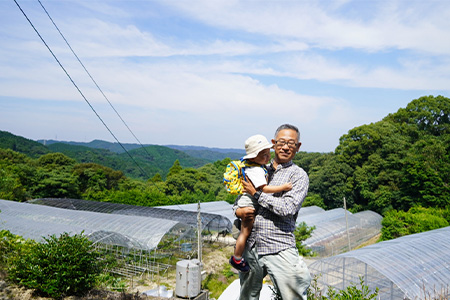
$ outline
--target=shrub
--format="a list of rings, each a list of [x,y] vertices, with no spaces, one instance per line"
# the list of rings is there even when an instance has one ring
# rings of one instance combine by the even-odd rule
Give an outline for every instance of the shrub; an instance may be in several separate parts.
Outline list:
[[[376,288],[375,291],[371,291],[365,283],[363,275],[359,277],[360,280],[359,287],[353,283],[342,290],[336,291],[333,287],[328,287],[326,292],[322,291],[318,285],[318,276],[316,275],[313,279],[310,287],[307,291],[308,295],[308,299],[317,300],[350,300],[348,299],[357,300],[372,300],[377,299],[379,292],[379,288]]]
[[[7,230],[0,230],[0,267],[7,268],[9,261],[13,258],[21,255],[26,252],[29,252],[32,246],[36,243],[32,240],[26,240],[20,236],[12,234]]]
[[[447,210],[441,209],[417,207],[413,207],[408,212],[392,210],[388,212],[382,220],[381,239],[383,241],[392,239],[411,234],[413,234],[449,226],[449,222],[445,219],[444,215]]]
[[[8,277],[13,281],[28,288],[36,289],[39,292],[54,298],[60,298],[71,295],[80,295],[90,290],[95,284],[97,277],[101,271],[102,263],[98,259],[98,254],[92,250],[90,241],[81,234],[72,236],[67,233],[63,233],[59,238],[54,235],[44,238],[45,243],[37,243],[30,247],[30,251],[25,251],[13,259],[10,265]]]
[[[296,242],[296,246],[298,250],[300,255],[306,257],[312,257],[317,255],[313,250],[306,247],[303,243],[303,242],[311,236],[316,227],[315,226],[309,227],[305,222],[301,222],[296,228],[294,232],[294,234]]]

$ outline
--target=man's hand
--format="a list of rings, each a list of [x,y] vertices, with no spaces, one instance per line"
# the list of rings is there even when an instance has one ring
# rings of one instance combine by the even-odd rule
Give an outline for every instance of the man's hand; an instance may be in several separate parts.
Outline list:
[[[253,196],[255,194],[256,190],[254,186],[251,182],[246,180],[242,180],[242,181],[244,192],[248,193],[248,194]]]
[[[252,207],[241,207],[236,210],[236,216],[240,218],[244,221],[253,221],[255,217],[255,209]]]

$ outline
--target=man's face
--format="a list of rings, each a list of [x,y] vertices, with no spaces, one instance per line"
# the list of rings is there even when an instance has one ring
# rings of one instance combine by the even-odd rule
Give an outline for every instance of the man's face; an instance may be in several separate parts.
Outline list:
[[[291,161],[300,148],[301,144],[298,140],[298,136],[295,130],[289,129],[282,129],[277,135],[275,139],[272,139],[272,143],[274,144],[275,155],[275,159],[277,163],[285,163]]]

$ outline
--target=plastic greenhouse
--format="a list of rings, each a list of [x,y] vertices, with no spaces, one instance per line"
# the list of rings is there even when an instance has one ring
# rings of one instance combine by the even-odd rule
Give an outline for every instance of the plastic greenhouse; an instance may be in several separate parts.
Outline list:
[[[318,281],[319,286],[331,286],[336,289],[344,289],[349,285],[354,284],[359,285],[359,277],[363,275],[365,284],[372,290],[379,287],[379,299],[448,299],[450,290],[450,227],[435,230],[407,236],[388,241],[382,242],[335,256],[322,259],[313,263],[309,267],[312,274],[319,276]]]
[[[201,203],[201,208],[202,212],[210,213],[213,214],[220,215],[228,219],[232,223],[236,217],[234,215],[233,208],[232,210],[233,205],[227,202],[223,201],[215,201],[213,202],[207,202]],[[180,205],[159,206],[159,208],[180,210],[193,211],[197,211],[197,204],[182,204]],[[299,216],[307,215],[321,213],[325,212],[325,210],[317,206],[310,206],[308,207],[302,207],[299,212]]]
[[[114,272],[127,276],[139,275],[145,272],[152,273],[163,272],[169,268],[167,264],[157,263],[156,259],[173,255],[192,256],[196,248],[191,246],[197,244],[197,227],[173,220],[139,215],[126,214],[112,213],[115,209],[107,209],[108,205],[101,206],[109,213],[77,210],[4,200],[0,200],[0,230],[5,229],[14,234],[38,241],[42,241],[44,237],[51,235],[58,236],[63,233],[78,234],[82,232],[93,242],[96,248],[107,253],[112,253],[123,260],[123,265]],[[83,203],[78,201],[52,201],[54,202],[78,204]],[[124,208],[122,212],[131,212]]]
[[[197,211],[192,211],[168,209],[157,207],[148,207],[122,204],[106,202],[88,201],[90,200],[47,198],[41,198],[28,201],[30,203],[50,206],[74,210],[97,212],[101,213],[149,217],[175,221],[196,227],[197,225]],[[222,216],[214,214],[206,213],[202,211],[201,216],[202,229],[204,230],[218,232],[231,232],[231,222],[226,218]],[[198,207],[196,203],[194,207]]]
[[[225,201],[215,201],[213,202],[205,202],[201,203],[201,212],[210,214],[219,215],[228,219],[232,223],[235,218],[234,213],[232,209],[232,205]],[[160,206],[156,208],[168,209],[175,210],[179,210],[195,212],[197,211],[198,206],[195,202],[191,204],[182,204],[178,205]]]
[[[341,208],[297,217],[297,223],[304,222],[309,226],[314,226],[316,227],[311,236],[304,243],[307,247],[312,249],[318,256],[323,257],[335,255],[348,251],[353,248],[370,239],[380,233],[382,216],[372,211],[365,211],[352,214],[349,211],[345,216],[345,210]]]
[[[176,221],[163,220],[157,218],[121,215],[114,215],[102,213],[83,211],[76,211],[47,206],[16,202],[12,201],[0,200],[0,228],[7,229],[15,234],[38,241],[42,241],[42,237],[55,234],[58,235],[64,232],[76,234],[80,233],[84,230],[85,235],[90,236],[92,241],[113,244],[143,250],[151,250],[157,247],[164,235],[173,231],[189,233],[193,229],[189,226],[180,224]]]

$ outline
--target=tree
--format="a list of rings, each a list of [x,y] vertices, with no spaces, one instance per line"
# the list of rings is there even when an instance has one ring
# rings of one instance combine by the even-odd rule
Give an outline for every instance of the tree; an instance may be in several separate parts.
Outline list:
[[[422,232],[440,228],[449,226],[449,223],[446,219],[449,209],[424,208],[419,206],[411,208],[408,212],[402,211],[392,210],[386,213],[386,214],[382,221],[381,240],[383,241],[397,238],[403,236]]]
[[[169,169],[169,173],[168,173],[167,177],[169,177],[176,174],[180,173],[182,170],[182,168],[178,159],[174,162],[173,166]]]
[[[308,227],[305,222],[301,222],[296,228],[294,232],[294,234],[296,242],[296,246],[298,250],[300,255],[308,257],[309,256],[315,256],[314,252],[310,249],[306,248],[306,247],[303,243],[304,241],[310,237],[311,237],[312,233],[316,226]]]
[[[46,154],[39,157],[37,161],[39,167],[40,166],[49,169],[65,167],[69,166],[73,166],[76,162],[76,161],[61,153],[49,153],[51,154]]]
[[[390,120],[396,123],[400,124],[415,125],[419,131],[423,131],[434,136],[440,136],[450,134],[450,99],[442,96],[432,97],[434,96],[425,96],[410,102],[405,109],[401,108],[397,112],[386,117],[385,120]]]
[[[324,154],[320,160],[321,165],[311,165],[309,174],[310,184],[309,192],[313,194],[319,195],[326,207],[331,208],[342,207],[342,202],[344,197],[351,192],[351,187],[347,181],[352,174],[352,170],[349,165],[339,160],[339,157],[330,153],[328,154]]]
[[[120,171],[116,171],[110,168],[102,166],[98,164],[94,163],[83,163],[81,164],[77,164],[74,166],[72,174],[75,176],[78,186],[80,193],[92,192],[99,191],[107,190],[118,189],[119,185],[121,181],[125,180],[124,174]]]

